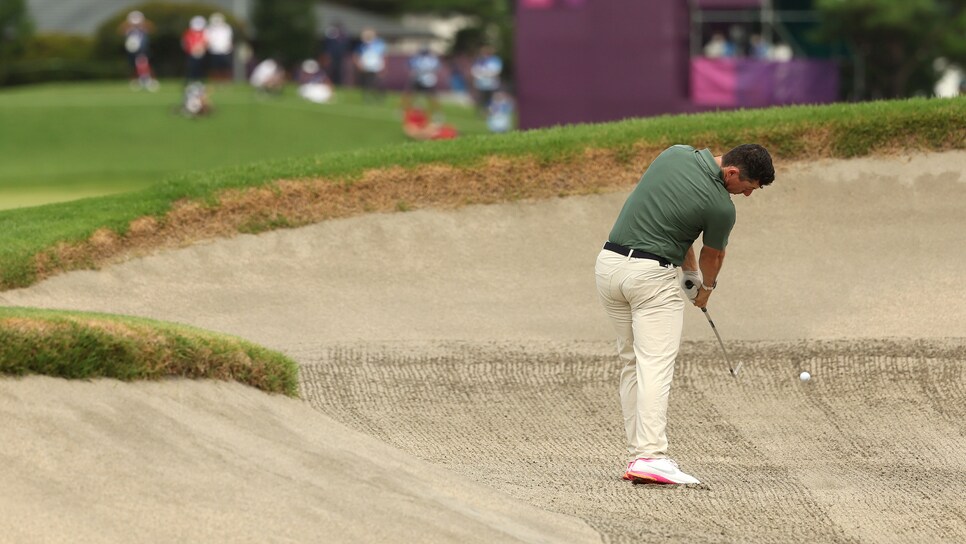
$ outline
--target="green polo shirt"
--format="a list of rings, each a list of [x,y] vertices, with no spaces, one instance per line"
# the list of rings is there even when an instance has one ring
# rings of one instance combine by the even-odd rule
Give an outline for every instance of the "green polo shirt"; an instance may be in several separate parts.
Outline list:
[[[662,152],[650,165],[625,203],[609,236],[609,241],[628,247],[645,251],[664,257],[679,267],[688,249],[703,231],[703,245],[724,251],[736,219],[736,211],[724,183],[723,173],[708,149],[698,150],[686,145],[675,145]]]

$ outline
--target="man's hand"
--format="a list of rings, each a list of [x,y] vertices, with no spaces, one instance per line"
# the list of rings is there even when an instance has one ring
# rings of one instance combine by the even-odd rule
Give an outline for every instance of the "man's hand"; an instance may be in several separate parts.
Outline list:
[[[697,270],[684,270],[681,280],[681,287],[689,301],[694,301],[698,294],[699,288],[702,283],[703,279],[701,272]]]
[[[705,308],[712,292],[712,289],[706,289],[702,286],[698,287],[697,296],[693,300],[693,304],[697,307],[701,308]]]

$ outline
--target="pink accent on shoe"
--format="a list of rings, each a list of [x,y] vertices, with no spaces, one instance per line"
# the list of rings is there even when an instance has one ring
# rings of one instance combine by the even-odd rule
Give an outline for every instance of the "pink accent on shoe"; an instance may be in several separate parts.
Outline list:
[[[624,475],[634,483],[647,483],[649,482],[663,484],[674,484],[676,483],[658,475],[652,473],[634,472],[629,471]]]
[[[652,483],[677,485],[677,483],[665,477],[652,472],[640,471],[634,471],[630,469],[636,461],[632,461],[628,466],[628,468],[625,474],[625,479],[629,480],[633,483]],[[639,458],[638,460],[650,461],[656,458]]]

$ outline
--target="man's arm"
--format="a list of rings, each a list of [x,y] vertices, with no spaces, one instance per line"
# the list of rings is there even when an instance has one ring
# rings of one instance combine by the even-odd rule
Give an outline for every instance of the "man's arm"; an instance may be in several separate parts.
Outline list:
[[[683,273],[681,279],[682,283],[681,287],[690,301],[694,302],[702,283],[702,278],[701,273],[698,268],[698,262],[692,245],[688,247],[682,265],[682,269]]]
[[[682,264],[682,270],[686,272],[697,271],[698,269],[698,263],[695,257],[694,249],[692,244],[688,249]]]
[[[712,248],[708,246],[704,246],[701,251],[698,263],[704,279],[703,284],[699,289],[696,297],[694,301],[694,305],[701,308],[706,307],[709,298],[713,290],[704,287],[712,288],[715,284],[717,276],[723,263],[725,255],[725,251]],[[693,257],[693,248],[688,250],[691,259],[695,258]],[[687,269],[687,255],[684,263],[681,268]]]

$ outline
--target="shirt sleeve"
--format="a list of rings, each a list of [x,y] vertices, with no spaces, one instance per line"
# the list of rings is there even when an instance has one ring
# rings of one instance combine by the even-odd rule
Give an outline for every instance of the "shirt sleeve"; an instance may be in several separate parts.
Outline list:
[[[736,221],[736,213],[733,205],[729,202],[727,206],[718,206],[712,209],[708,216],[702,239],[704,245],[721,251],[725,250],[729,239],[730,233],[733,228]]]

